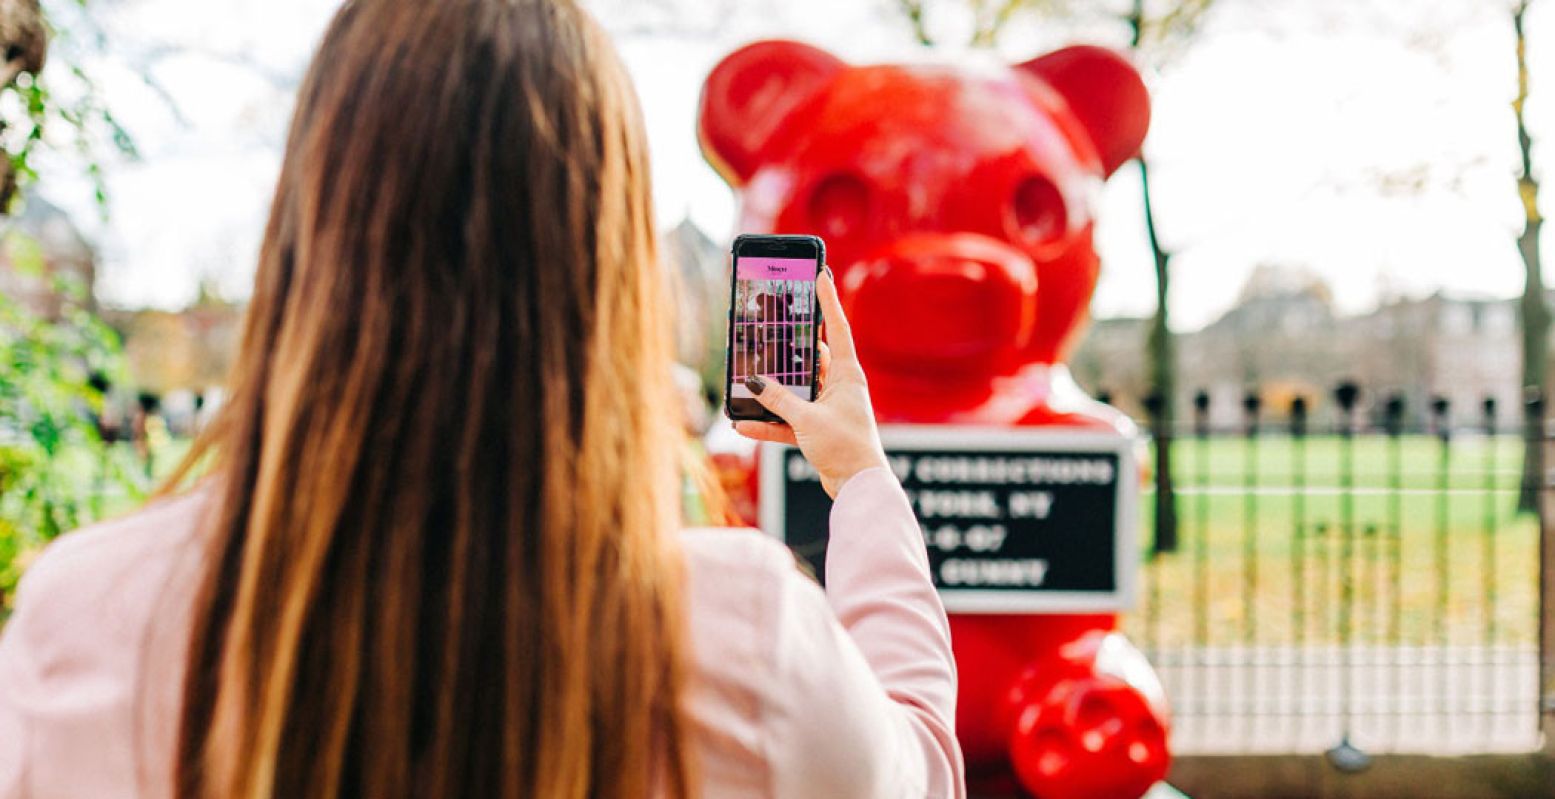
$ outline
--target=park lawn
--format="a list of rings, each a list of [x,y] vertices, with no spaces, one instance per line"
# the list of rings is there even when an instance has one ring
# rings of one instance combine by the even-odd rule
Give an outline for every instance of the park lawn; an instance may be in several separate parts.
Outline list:
[[[1355,485],[1347,528],[1339,465],[1341,442],[1334,437],[1308,441],[1305,496],[1298,497],[1293,461],[1298,451],[1289,438],[1186,441],[1173,446],[1178,477],[1179,551],[1152,558],[1153,492],[1146,490],[1141,503],[1141,580],[1138,600],[1125,625],[1143,644],[1208,646],[1361,643],[1530,645],[1537,637],[1537,528],[1532,515],[1515,513],[1522,444],[1517,437],[1458,438],[1448,443],[1449,493],[1437,492],[1441,446],[1434,438],[1416,436],[1400,439],[1403,493],[1392,493],[1392,442],[1372,436],[1354,441]],[[1344,574],[1352,575],[1348,615]],[[1494,491],[1486,492],[1486,475],[1494,477]]]
[[[1436,436],[1404,435],[1395,440],[1379,435],[1358,436],[1351,440],[1353,485],[1363,488],[1391,488],[1397,474],[1402,487],[1413,489],[1438,489],[1445,455],[1449,488],[1483,488],[1491,476],[1499,487],[1514,488],[1519,484],[1524,440],[1518,435],[1459,434],[1442,443]],[[1346,442],[1338,436],[1310,436],[1298,440],[1280,433],[1249,438],[1240,436],[1214,436],[1206,439],[1178,438],[1171,446],[1176,487],[1185,488],[1207,485],[1241,488],[1250,475],[1256,483],[1268,486],[1293,486],[1303,477],[1309,486],[1340,486],[1343,471]]]

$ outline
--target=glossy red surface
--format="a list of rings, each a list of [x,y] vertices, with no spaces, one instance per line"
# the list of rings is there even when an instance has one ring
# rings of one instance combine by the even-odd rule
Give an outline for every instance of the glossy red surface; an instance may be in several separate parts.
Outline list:
[[[739,49],[715,67],[704,86],[698,130],[706,157],[738,193],[740,232],[817,234],[824,237],[881,422],[1031,426],[1136,433],[1127,417],[1088,398],[1062,364],[1085,324],[1100,265],[1092,241],[1096,197],[1105,178],[1137,152],[1149,123],[1149,97],[1137,71],[1120,55],[1095,47],[1068,47],[1016,66],[977,69],[951,65],[849,65],[821,50],[794,42],[770,41]],[[1111,673],[1097,663],[1098,642],[1117,626],[1116,615],[955,615],[950,618],[961,683],[957,727],[975,790],[1013,789],[1016,782],[1043,799],[1124,799],[1141,794],[1167,770],[1166,711],[1149,668]]]
[[[1007,695],[1005,708],[1013,722],[1009,724],[1009,749],[1016,778],[1030,792],[1040,797],[1060,796],[1075,799],[1109,799],[1140,796],[1165,776],[1169,762],[1166,746],[1166,729],[1159,706],[1124,677],[1107,671],[1098,658],[1108,634],[1091,632],[1060,647],[1057,657],[1047,657],[1032,663]]]

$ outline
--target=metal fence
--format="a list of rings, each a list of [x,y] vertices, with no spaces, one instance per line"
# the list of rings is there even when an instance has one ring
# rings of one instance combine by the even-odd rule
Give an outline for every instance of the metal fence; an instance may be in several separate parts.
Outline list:
[[[1525,443],[1541,429],[1539,402],[1507,414],[1486,399],[1476,424],[1453,428],[1446,400],[1433,401],[1422,425],[1408,430],[1402,396],[1371,402],[1352,384],[1323,399],[1331,411],[1315,424],[1309,399],[1296,397],[1274,420],[1255,394],[1241,402],[1239,425],[1212,427],[1209,395],[1197,394],[1187,424],[1168,425],[1153,418],[1154,445],[1171,447],[1174,523],[1146,497],[1142,602],[1128,623],[1130,635],[1151,656],[1174,704],[1174,749],[1185,754],[1329,752],[1337,764],[1379,752],[1444,753],[1530,751],[1539,748],[1539,528],[1535,513],[1518,510]]]

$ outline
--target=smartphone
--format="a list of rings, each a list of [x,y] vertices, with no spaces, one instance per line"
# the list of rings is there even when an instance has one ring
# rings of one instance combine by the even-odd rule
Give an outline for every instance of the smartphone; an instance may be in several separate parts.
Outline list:
[[[819,358],[817,348],[820,313],[816,295],[816,281],[825,260],[824,244],[818,237],[805,235],[743,235],[736,237],[731,252],[732,274],[726,362],[725,413],[731,420],[783,421],[759,404],[744,383],[748,377],[758,375],[774,381],[806,401],[814,400]]]

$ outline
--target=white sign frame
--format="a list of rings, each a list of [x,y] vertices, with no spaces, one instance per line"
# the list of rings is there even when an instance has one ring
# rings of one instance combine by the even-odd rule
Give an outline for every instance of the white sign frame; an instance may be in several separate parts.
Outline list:
[[[1136,599],[1139,566],[1138,537],[1140,488],[1137,437],[1114,433],[1063,428],[917,425],[881,425],[881,439],[888,453],[896,449],[1001,452],[1117,455],[1118,464],[1114,543],[1114,589],[1110,591],[1074,591],[943,589],[938,590],[948,612],[1004,614],[1108,612],[1131,610]],[[763,443],[758,463],[760,498],[758,511],[761,529],[782,540],[784,528],[783,497],[785,455],[793,447]]]

